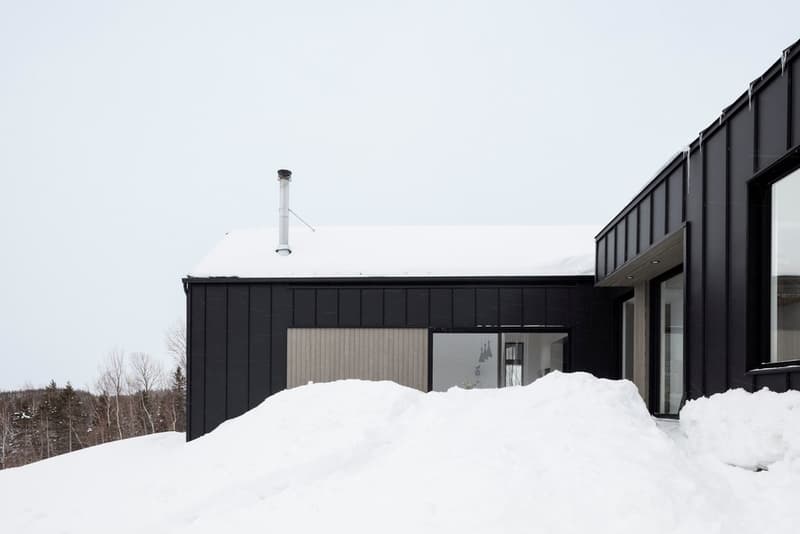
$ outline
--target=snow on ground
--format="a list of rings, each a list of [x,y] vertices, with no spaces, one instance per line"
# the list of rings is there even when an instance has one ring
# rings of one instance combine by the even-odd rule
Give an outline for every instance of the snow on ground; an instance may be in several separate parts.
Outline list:
[[[594,275],[595,234],[598,228],[593,226],[366,226],[362,227],[318,227],[314,232],[304,227],[292,227],[289,239],[293,254],[284,257],[275,254],[278,232],[275,228],[246,229],[229,232],[189,274],[193,277],[210,277],[227,276],[263,278],[437,276],[445,277],[579,275]]]
[[[0,516],[4,533],[92,533],[349,532],[410,532],[677,533],[795,532],[800,520],[800,469],[795,438],[797,408],[795,396],[730,393],[690,404],[684,426],[652,420],[631,382],[602,380],[583,373],[553,373],[526,387],[424,394],[389,382],[346,381],[313,385],[281,392],[242,417],[226,422],[212,433],[186,445],[178,434],[155,435],[93,448],[0,473]],[[768,470],[759,472],[730,465],[732,456],[723,442],[749,439],[748,454],[737,458],[768,463]],[[746,420],[758,413],[758,431],[752,432]]]

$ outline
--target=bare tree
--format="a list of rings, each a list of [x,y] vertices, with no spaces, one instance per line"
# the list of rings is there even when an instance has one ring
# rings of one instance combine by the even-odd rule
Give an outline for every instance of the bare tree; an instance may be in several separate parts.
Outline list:
[[[171,355],[175,362],[181,369],[184,375],[186,374],[187,356],[186,324],[182,321],[178,321],[166,331],[165,342],[168,353]]]
[[[155,428],[152,411],[152,394],[154,390],[160,387],[162,380],[163,372],[160,364],[152,358],[148,353],[138,352],[131,355],[131,384],[137,392],[140,399],[142,409],[151,433],[155,433]]]
[[[13,428],[12,423],[12,415],[10,405],[2,398],[0,398],[0,469],[5,468],[7,463],[7,452],[9,448],[12,437]]]
[[[100,377],[98,380],[98,388],[101,392],[114,397],[114,413],[119,439],[123,439],[123,432],[121,423],[120,408],[120,402],[121,398],[125,393],[126,380],[125,361],[125,355],[123,350],[119,349],[113,349],[108,354],[104,363],[100,369]]]

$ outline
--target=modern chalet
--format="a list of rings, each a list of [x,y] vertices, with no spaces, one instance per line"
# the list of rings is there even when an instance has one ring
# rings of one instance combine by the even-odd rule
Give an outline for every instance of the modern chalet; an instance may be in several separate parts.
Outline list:
[[[552,370],[586,371],[601,377],[631,379],[655,415],[674,416],[687,399],[735,388],[800,389],[800,42],[794,44],[705,130],[659,172],[600,232],[586,227],[434,227],[294,228],[288,228],[290,171],[279,171],[281,202],[278,230],[231,231],[183,281],[187,297],[188,365],[188,439],[197,438],[281,390],[313,382],[352,378],[393,381],[425,391],[442,391],[451,387],[492,388],[528,384]]]

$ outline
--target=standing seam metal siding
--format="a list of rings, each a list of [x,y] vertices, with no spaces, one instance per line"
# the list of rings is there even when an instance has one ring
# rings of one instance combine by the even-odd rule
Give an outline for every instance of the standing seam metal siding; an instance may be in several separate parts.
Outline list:
[[[664,214],[668,234],[679,222],[687,224],[684,269],[686,276],[686,342],[687,386],[690,397],[713,394],[731,388],[742,387],[752,390],[767,386],[776,391],[800,388],[800,371],[779,368],[757,373],[747,372],[759,365],[762,355],[752,339],[754,318],[764,310],[748,296],[748,284],[751,280],[751,256],[754,243],[748,242],[750,224],[749,213],[751,184],[776,176],[775,171],[800,165],[800,41],[790,48],[784,64],[778,62],[752,84],[752,93],[743,95],[691,144],[689,150],[673,159],[658,175],[597,237],[598,258],[608,251],[609,238],[619,235],[616,228],[626,222],[630,213],[638,211],[638,255],[657,243]],[[616,261],[597,271],[596,278],[599,282],[624,264]],[[637,258],[628,254],[626,262]],[[666,187],[666,196],[659,192]]]
[[[615,329],[613,321],[614,300],[623,292],[614,288],[593,288],[592,277],[564,277],[544,279],[529,278],[498,281],[475,279],[458,283],[445,280],[422,281],[397,279],[377,282],[331,281],[259,281],[240,279],[187,279],[189,388],[188,395],[188,438],[192,439],[212,430],[222,422],[255,406],[269,396],[287,387],[288,328],[409,328],[438,329],[520,327],[558,328],[570,332],[571,370],[591,372],[598,376],[611,378],[619,376]]]
[[[303,385],[309,382],[327,382],[344,379],[381,380],[391,380],[403,385],[423,391],[427,391],[428,379],[428,329],[378,328],[290,328],[287,333],[288,339],[287,367],[288,371],[287,387],[291,388]]]

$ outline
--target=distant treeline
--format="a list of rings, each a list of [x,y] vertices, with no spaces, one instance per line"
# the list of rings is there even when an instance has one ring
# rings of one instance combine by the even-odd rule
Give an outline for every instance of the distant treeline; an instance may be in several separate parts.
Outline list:
[[[185,432],[185,334],[179,327],[168,335],[168,347],[175,357],[176,363],[173,371],[165,372],[159,364],[145,353],[134,353],[129,356],[119,350],[112,351],[101,367],[94,391],[75,390],[69,383],[60,388],[53,380],[46,388],[0,392],[0,469],[15,467],[84,448],[121,439],[166,431]]]

